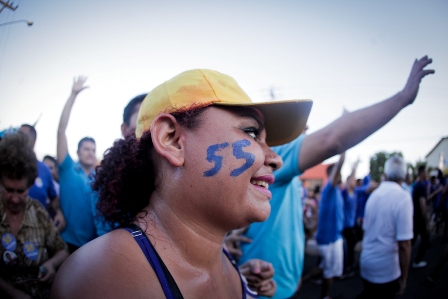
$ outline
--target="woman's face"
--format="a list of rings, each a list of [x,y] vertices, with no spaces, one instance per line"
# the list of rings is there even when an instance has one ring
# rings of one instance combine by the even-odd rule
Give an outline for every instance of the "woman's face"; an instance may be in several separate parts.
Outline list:
[[[196,203],[192,207],[201,207],[202,214],[216,222],[224,222],[231,226],[238,227],[257,221],[263,221],[269,216],[271,193],[268,188],[274,181],[273,170],[278,169],[282,164],[281,158],[269,148],[265,141],[266,133],[263,127],[263,116],[258,110],[251,108],[224,108],[217,106],[211,106],[205,110],[201,117],[200,127],[193,130],[186,130],[183,136],[185,145],[185,169],[188,173],[183,178],[184,187],[194,195],[188,198]]]
[[[28,187],[28,182],[27,178],[17,179],[10,179],[4,176],[3,176],[0,181],[1,192],[3,204],[7,210],[13,214],[21,213],[25,208],[26,200],[28,193],[29,188]]]
[[[49,168],[54,180],[58,181],[59,180],[58,173],[58,169],[55,163],[55,162],[50,159],[45,159],[44,158],[43,163],[47,165],[48,167]]]

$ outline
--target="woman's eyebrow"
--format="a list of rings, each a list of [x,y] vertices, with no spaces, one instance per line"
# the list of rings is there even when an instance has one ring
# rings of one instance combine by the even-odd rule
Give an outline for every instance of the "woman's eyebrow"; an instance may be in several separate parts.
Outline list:
[[[264,124],[257,115],[255,115],[252,113],[247,113],[247,111],[245,111],[241,116],[245,118],[249,118],[255,120],[257,122],[258,126],[258,130],[261,131],[264,129]]]

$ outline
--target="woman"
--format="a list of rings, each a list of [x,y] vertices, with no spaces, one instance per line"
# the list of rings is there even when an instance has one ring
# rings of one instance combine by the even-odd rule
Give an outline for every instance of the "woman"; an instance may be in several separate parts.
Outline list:
[[[0,297],[23,298],[48,298],[51,284],[57,269],[68,255],[67,247],[50,218],[44,207],[36,200],[31,199],[28,195],[28,191],[37,176],[37,161],[33,150],[27,146],[27,136],[19,132],[12,134],[5,135],[0,142],[0,234],[2,242],[0,248]]]
[[[223,247],[223,241],[227,233],[233,229],[244,227],[255,221],[264,221],[269,215],[271,194],[267,188],[274,180],[272,172],[282,166],[281,158],[270,149],[268,145],[278,145],[293,140],[303,130],[311,107],[311,101],[295,101],[254,104],[231,77],[206,69],[185,72],[157,87],[147,95],[140,109],[135,137],[117,141],[107,152],[97,172],[93,187],[99,194],[98,208],[108,222],[115,228],[127,227],[128,229],[117,229],[92,241],[74,253],[60,269],[52,290],[52,298],[252,298],[256,296],[245,284],[236,267]]]

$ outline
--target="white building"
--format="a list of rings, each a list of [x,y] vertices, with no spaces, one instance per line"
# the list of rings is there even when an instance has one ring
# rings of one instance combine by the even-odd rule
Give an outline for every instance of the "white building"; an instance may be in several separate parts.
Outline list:
[[[447,161],[448,157],[448,137],[443,137],[436,145],[426,156],[427,167],[431,167],[435,168],[436,167],[442,170],[443,171],[448,165]]]

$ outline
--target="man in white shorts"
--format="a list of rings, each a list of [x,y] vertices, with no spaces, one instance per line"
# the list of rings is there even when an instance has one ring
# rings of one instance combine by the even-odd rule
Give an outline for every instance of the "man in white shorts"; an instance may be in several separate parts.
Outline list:
[[[327,169],[328,180],[322,192],[321,201],[319,208],[319,218],[316,239],[320,255],[322,259],[320,267],[323,271],[322,298],[329,298],[333,282],[333,278],[341,276],[343,271],[343,244],[342,233],[344,225],[343,198],[339,185],[341,182],[341,176],[340,171],[345,159],[345,153],[342,153],[339,160],[336,164],[330,165]]]

